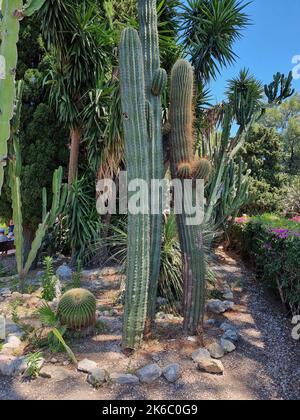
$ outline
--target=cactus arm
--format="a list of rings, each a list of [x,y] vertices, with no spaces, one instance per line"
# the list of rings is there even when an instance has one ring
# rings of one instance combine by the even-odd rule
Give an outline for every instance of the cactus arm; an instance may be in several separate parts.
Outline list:
[[[158,22],[156,4],[156,0],[138,0],[138,11],[140,27],[140,38],[143,50],[144,60],[145,84],[146,100],[150,103],[153,116],[152,128],[153,126],[153,139],[150,145],[151,164],[150,179],[155,179],[160,180],[164,178],[163,152],[162,131],[162,117],[161,96],[167,81],[167,76],[165,71],[160,68],[160,53],[159,49]],[[149,329],[155,315],[158,279],[160,271],[160,262],[162,231],[163,196],[161,191],[157,191],[151,200],[159,210],[158,214],[151,215],[151,243],[150,266],[149,298],[148,311],[148,322],[147,329]]]
[[[47,214],[47,189],[44,187],[42,190],[42,220],[44,220]]]
[[[46,0],[28,0],[24,7],[22,11],[24,16],[29,17],[31,16],[41,8],[44,4]]]
[[[15,94],[15,78],[17,63],[17,44],[19,36],[19,32],[20,24],[18,14],[15,12],[23,7],[23,0],[2,0],[2,4],[1,11],[3,16],[2,20],[1,31],[2,37],[0,49],[0,55],[3,68],[1,72],[0,87],[0,195],[2,189],[4,177],[4,167],[6,166],[7,152],[7,143],[10,137],[10,123],[13,117],[13,107],[16,95]]]
[[[43,221],[39,226],[36,232],[35,238],[32,243],[31,248],[23,271],[23,275],[26,276],[28,273],[31,267],[37,256],[38,252],[41,247],[43,241],[47,232],[48,226],[49,215],[48,213],[46,217]]]
[[[52,205],[50,215],[49,226],[53,226],[56,220],[60,202],[61,197],[61,193],[62,181],[63,171],[62,167],[60,167],[54,172],[53,176],[52,185],[52,194],[53,196],[52,201]]]
[[[120,46],[120,77],[125,146],[126,163],[128,174],[128,183],[135,179],[142,179],[149,183],[150,167],[148,134],[146,120],[146,103],[143,56],[141,43],[137,32],[130,28],[123,31]],[[123,326],[123,349],[134,349],[141,344],[146,321],[150,267],[150,214],[141,214],[135,215],[128,212],[128,240],[127,273],[126,293]],[[130,201],[131,193],[128,195]]]

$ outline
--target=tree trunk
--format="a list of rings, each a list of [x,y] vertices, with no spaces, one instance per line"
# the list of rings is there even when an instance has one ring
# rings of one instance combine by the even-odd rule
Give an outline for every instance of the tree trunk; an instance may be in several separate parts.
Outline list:
[[[73,183],[75,178],[76,178],[78,169],[79,151],[80,145],[80,140],[82,135],[82,131],[80,129],[76,128],[72,128],[70,131],[71,144],[70,151],[69,167],[68,180],[68,184],[70,187]]]
[[[25,225],[23,228],[24,246],[24,252],[23,250],[24,258],[24,264],[26,263],[29,253],[31,249],[31,246],[35,236],[35,231],[31,228],[30,227]],[[32,268],[35,268],[37,263],[36,261],[35,261]]]

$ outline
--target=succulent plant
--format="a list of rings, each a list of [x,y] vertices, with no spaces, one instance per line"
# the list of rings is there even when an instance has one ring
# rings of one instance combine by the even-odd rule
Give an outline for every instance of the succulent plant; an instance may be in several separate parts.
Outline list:
[[[96,316],[96,300],[93,294],[87,290],[83,289],[71,289],[63,295],[59,303],[58,308],[57,314],[61,323],[66,326],[71,330],[83,330],[87,328],[95,326]]]
[[[211,169],[211,165],[209,161],[205,159],[200,159],[195,157],[195,138],[193,134],[193,123],[194,119],[193,104],[194,82],[193,68],[190,63],[184,60],[178,60],[174,66],[172,71],[171,82],[171,101],[170,112],[171,132],[170,136],[171,164],[171,168],[173,179],[177,176],[182,179],[182,183],[186,179],[208,179]],[[187,214],[184,208],[183,214],[177,214],[177,222],[182,252],[183,262],[184,284],[184,333],[191,334],[201,333],[202,324],[204,313],[205,291],[206,270],[204,246],[203,239],[203,225],[187,225],[186,220]],[[193,190],[194,197],[197,190]]]

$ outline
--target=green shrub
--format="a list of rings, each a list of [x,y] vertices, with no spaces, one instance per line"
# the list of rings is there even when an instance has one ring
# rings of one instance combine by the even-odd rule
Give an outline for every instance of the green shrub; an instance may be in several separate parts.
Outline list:
[[[42,288],[43,286],[42,298],[47,301],[50,302],[56,297],[56,292],[55,287],[57,282],[57,278],[54,274],[53,265],[53,259],[50,257],[46,257],[44,261],[44,271],[45,269],[42,279]]]
[[[265,285],[278,293],[282,301],[293,315],[300,314],[300,224],[271,214],[267,214],[262,216],[252,218],[245,222],[233,225],[231,232],[231,237],[236,244],[238,244],[243,255],[249,258],[253,263],[258,277]]]

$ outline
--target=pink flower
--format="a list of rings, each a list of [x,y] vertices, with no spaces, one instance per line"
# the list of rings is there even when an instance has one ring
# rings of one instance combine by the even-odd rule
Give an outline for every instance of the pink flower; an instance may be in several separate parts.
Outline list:
[[[288,219],[291,221],[296,223],[300,223],[300,216],[295,216],[291,219]]]

